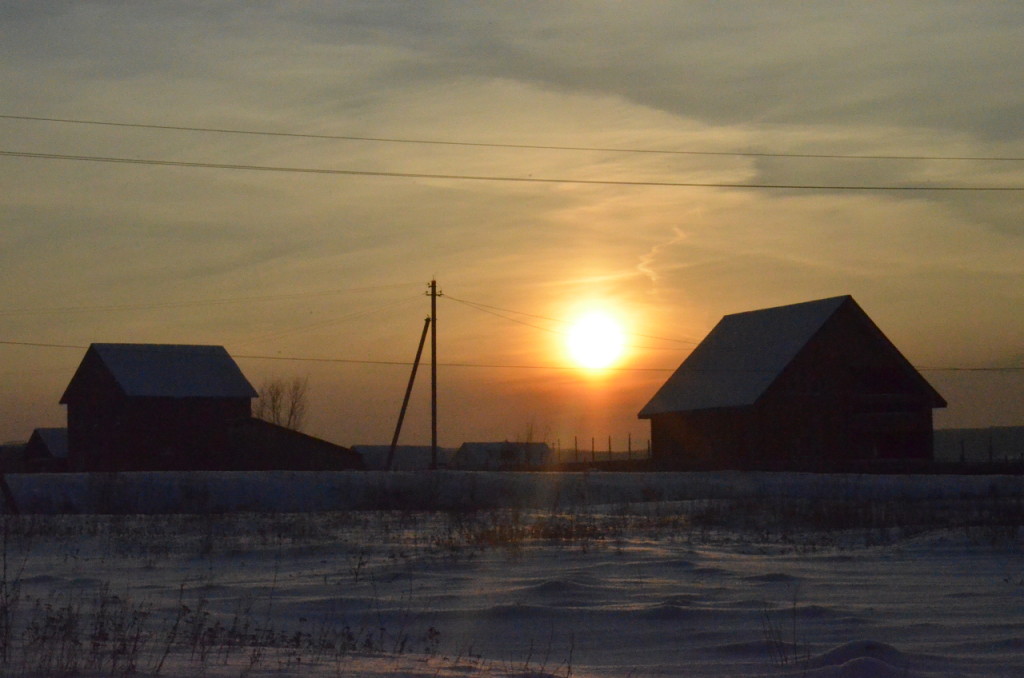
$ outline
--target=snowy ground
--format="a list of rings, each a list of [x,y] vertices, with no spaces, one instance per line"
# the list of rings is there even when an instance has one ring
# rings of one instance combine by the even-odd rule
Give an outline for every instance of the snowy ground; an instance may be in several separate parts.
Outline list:
[[[73,476],[7,478],[23,511],[35,505],[37,514],[4,517],[0,618],[0,675],[307,676],[531,676],[779,676],[837,677],[1024,676],[1024,483],[1018,478],[941,478],[809,476],[778,474],[515,476],[452,474],[420,478],[353,473],[314,479],[294,473],[195,478],[151,474],[117,478],[121,495],[112,498],[102,479]],[[81,510],[103,501],[127,511],[166,506],[173,496],[216,510],[241,503],[262,512],[139,515],[53,514],[56,485],[63,487],[57,504]],[[371,510],[371,500],[409,505],[401,510]],[[341,510],[343,485],[362,510]],[[420,504],[443,499],[447,511],[425,511]],[[465,511],[471,495],[490,508]]]

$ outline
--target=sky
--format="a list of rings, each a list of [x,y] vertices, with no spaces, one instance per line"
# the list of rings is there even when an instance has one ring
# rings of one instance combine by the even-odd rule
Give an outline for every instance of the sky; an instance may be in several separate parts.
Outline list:
[[[644,448],[650,428],[635,415],[690,350],[725,314],[849,293],[950,404],[935,414],[937,427],[1024,425],[1024,67],[1024,6],[1000,2],[560,2],[383,2],[330,3],[44,2],[0,4],[0,441],[27,439],[34,427],[63,425],[61,395],[90,342],[224,344],[256,387],[270,378],[309,378],[307,431],[344,445],[390,442],[430,301],[426,284],[436,278],[439,442],[529,439],[562,448]],[[598,309],[622,324],[626,346],[614,369],[591,371],[575,365],[565,346],[574,318]],[[401,443],[430,442],[429,368],[418,373]]]

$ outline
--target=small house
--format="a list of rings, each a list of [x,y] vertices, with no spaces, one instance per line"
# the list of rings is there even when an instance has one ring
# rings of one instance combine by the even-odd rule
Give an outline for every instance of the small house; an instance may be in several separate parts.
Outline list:
[[[932,456],[932,410],[947,404],[849,295],[728,315],[719,322],[640,411],[639,418],[651,420],[652,463],[665,468],[705,469],[714,468],[771,468],[842,469],[856,462],[886,460],[930,460]]]
[[[67,406],[68,464],[70,471],[164,470],[199,470],[230,467],[230,428],[251,416],[251,400],[257,393],[222,346],[143,344],[91,344],[59,402]]]
[[[360,456],[349,449],[315,437],[251,417],[251,400],[258,395],[223,346],[134,344],[92,344],[88,350],[60,401],[67,406],[68,429],[40,429],[30,442],[25,463],[33,470],[109,471],[282,470],[326,471],[364,468]],[[64,431],[63,453],[57,431]]]
[[[451,462],[452,468],[466,470],[508,471],[519,470],[536,470],[550,466],[554,463],[552,451],[546,443],[505,442],[478,443],[464,443],[456,451]]]

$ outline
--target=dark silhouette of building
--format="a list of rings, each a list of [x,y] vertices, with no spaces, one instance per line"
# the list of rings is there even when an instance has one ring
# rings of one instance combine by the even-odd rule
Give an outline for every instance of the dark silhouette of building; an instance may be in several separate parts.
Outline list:
[[[452,468],[466,470],[508,471],[515,470],[537,470],[555,465],[555,460],[552,451],[546,443],[532,442],[472,442],[464,443],[457,449],[450,462]]]
[[[724,316],[640,412],[638,417],[651,420],[652,463],[663,468],[711,469],[722,468],[753,469],[790,468],[836,470],[887,460],[930,460],[932,456],[932,409],[947,405],[850,296],[838,297]]]
[[[37,428],[33,432],[29,440],[24,447],[22,465],[25,472],[62,472],[68,469],[68,433],[66,428]]]
[[[227,462],[230,426],[251,417],[251,400],[257,393],[222,346],[135,344],[91,344],[60,401],[67,406],[70,471],[179,470],[218,468]]]
[[[359,457],[346,448],[251,418],[251,400],[258,394],[223,347],[217,346],[140,344],[91,344],[60,401],[67,406],[67,465],[69,471],[260,470],[278,469],[317,470],[360,467]]]
[[[309,471],[361,470],[365,468],[362,457],[352,450],[280,425],[255,418],[248,418],[232,426],[229,432],[232,450],[236,450],[234,467],[249,470],[286,470]]]

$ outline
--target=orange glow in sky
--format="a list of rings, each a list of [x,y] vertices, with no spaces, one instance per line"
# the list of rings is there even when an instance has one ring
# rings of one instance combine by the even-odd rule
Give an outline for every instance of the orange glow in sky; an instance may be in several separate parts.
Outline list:
[[[67,425],[61,397],[91,342],[224,345],[252,383],[309,376],[310,404],[306,432],[345,446],[388,443],[393,435],[426,314],[436,335],[439,442],[528,440],[549,442],[645,440],[651,427],[636,414],[723,315],[849,294],[950,404],[935,413],[936,428],[1024,425],[1024,115],[1022,14],[1015,3],[792,3],[782,15],[772,3],[605,3],[585,14],[568,3],[473,3],[457,11],[448,3],[303,3],[288,11],[225,0],[203,14],[169,3],[21,3],[0,15],[0,443],[27,441],[35,428]],[[421,444],[432,436],[430,379],[421,368],[403,427],[402,444]],[[442,292],[435,311],[424,293],[431,278]]]

